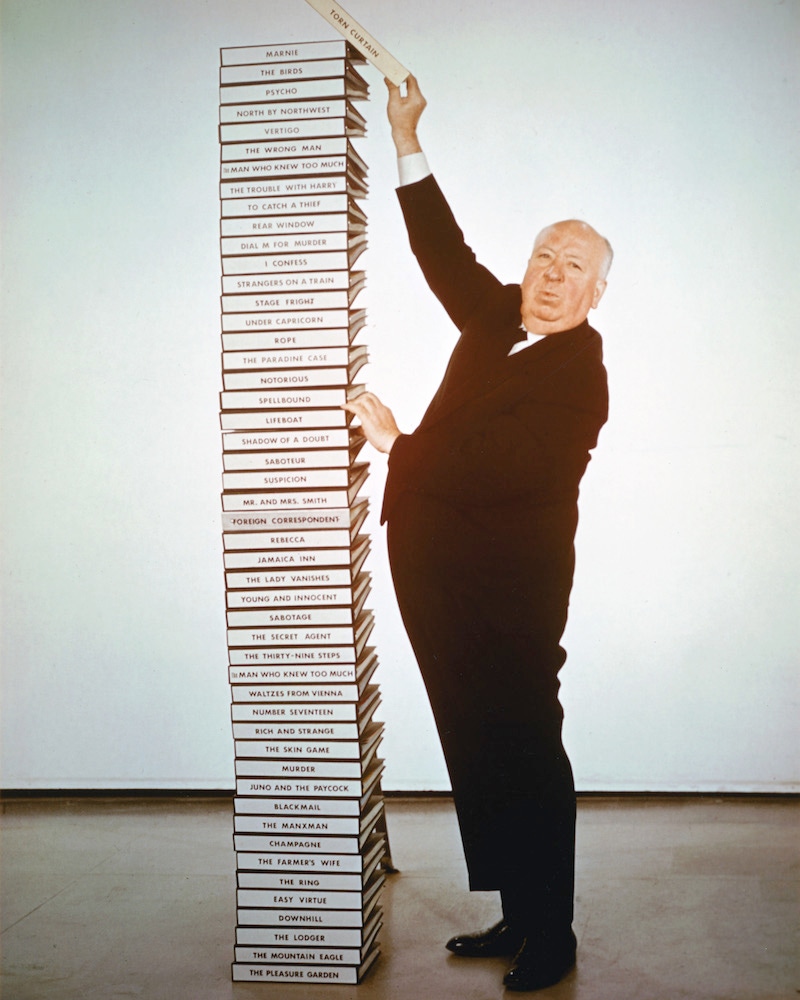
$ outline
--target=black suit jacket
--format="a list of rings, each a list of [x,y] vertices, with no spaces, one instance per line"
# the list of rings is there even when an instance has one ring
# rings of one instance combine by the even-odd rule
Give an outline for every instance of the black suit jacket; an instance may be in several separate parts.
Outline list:
[[[475,260],[433,176],[398,190],[413,250],[428,282],[461,332],[442,382],[415,433],[398,438],[391,453],[383,514],[386,520],[401,493],[425,494],[477,507],[534,506],[576,502],[579,483],[609,409],[601,337],[585,322],[574,329],[549,336],[509,359],[508,349],[524,336],[520,328],[521,291],[519,284],[503,285]]]

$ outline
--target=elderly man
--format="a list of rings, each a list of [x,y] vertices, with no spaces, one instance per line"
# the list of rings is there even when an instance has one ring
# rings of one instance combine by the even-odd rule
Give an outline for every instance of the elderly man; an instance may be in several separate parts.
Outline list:
[[[401,434],[390,410],[368,392],[346,405],[359,418],[369,442],[390,456],[382,520],[387,521],[390,562],[400,609],[429,695],[450,776],[472,890],[500,890],[502,920],[488,931],[451,938],[446,947],[457,956],[513,956],[504,984],[511,990],[535,990],[556,983],[575,963],[576,940],[572,931],[574,884],[575,796],[571,767],[562,744],[558,672],[567,656],[559,643],[565,626],[573,572],[579,483],[607,414],[607,385],[600,337],[585,320],[603,296],[612,249],[587,223],[572,220],[547,226],[537,237],[521,284],[503,285],[475,259],[428,168],[417,137],[417,125],[426,103],[413,76],[409,78],[406,97],[390,83],[388,112],[400,170],[399,197],[413,250],[428,283],[461,333],[443,379],[416,432]]]

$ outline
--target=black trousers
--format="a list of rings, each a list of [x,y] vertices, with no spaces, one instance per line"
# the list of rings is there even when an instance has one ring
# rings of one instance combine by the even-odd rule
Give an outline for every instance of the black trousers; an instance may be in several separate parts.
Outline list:
[[[437,506],[418,502],[403,506],[390,517],[388,535],[390,563],[400,610],[428,693],[451,780],[471,889],[500,889],[506,918],[530,935],[564,934],[573,918],[575,833],[575,796],[572,770],[561,739],[563,713],[558,697],[558,672],[566,657],[559,643],[566,619],[566,610],[544,614],[541,594],[531,598],[529,619],[511,606],[522,601],[519,586],[506,596],[509,574],[474,572],[485,567],[475,546],[474,524],[455,513],[444,520]]]

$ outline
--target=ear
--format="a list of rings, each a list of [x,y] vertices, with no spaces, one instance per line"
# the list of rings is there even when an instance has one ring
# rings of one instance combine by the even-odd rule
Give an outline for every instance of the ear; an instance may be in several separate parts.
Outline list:
[[[606,280],[601,279],[597,281],[594,292],[591,308],[593,309],[597,307],[605,291],[607,284]]]

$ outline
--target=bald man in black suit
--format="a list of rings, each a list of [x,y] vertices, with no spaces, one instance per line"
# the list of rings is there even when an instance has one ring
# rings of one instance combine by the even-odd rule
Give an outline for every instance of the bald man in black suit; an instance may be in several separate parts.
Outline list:
[[[603,294],[612,255],[609,243],[586,223],[575,220],[556,223],[539,232],[521,284],[503,284],[477,262],[428,168],[417,137],[417,125],[426,103],[413,76],[409,78],[406,95],[389,83],[389,116],[401,172],[400,200],[412,248],[427,281],[461,333],[442,381],[416,432],[401,434],[390,410],[370,392],[345,405],[358,416],[369,442],[390,456],[382,519],[387,522],[390,563],[400,609],[429,695],[450,776],[472,890],[500,890],[503,919],[488,931],[454,937],[446,945],[453,954],[468,957],[507,955],[514,959],[503,983],[513,991],[539,990],[560,980],[575,963],[576,941],[572,929],[574,888],[575,794],[571,767],[562,743],[558,672],[567,656],[560,645],[572,583],[579,483],[608,412],[607,384],[600,336],[586,321]]]

